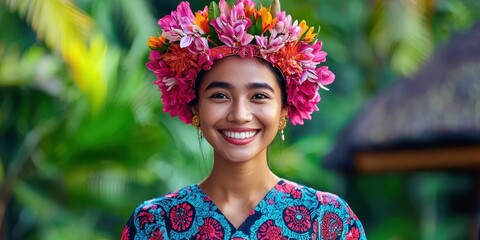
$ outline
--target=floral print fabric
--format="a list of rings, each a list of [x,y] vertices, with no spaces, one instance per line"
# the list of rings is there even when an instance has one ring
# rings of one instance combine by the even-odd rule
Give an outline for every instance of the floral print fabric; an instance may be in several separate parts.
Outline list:
[[[233,226],[201,188],[196,184],[185,187],[175,192],[145,202],[138,206],[128,221],[121,236],[121,240],[131,240],[190,239],[230,239],[234,240],[259,239],[327,239],[365,240],[366,237],[361,223],[344,200],[333,194],[322,192],[285,180],[281,180],[275,185],[252,211],[245,221],[237,229]]]

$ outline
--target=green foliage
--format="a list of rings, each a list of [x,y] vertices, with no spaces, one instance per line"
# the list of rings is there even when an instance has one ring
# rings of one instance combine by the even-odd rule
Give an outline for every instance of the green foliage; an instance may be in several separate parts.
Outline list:
[[[207,175],[211,166],[211,150],[206,142],[198,140],[195,129],[162,113],[159,94],[152,83],[155,79],[145,68],[148,36],[158,36],[157,17],[172,10],[174,3],[147,1],[95,1],[91,0],[71,1],[46,0],[42,1],[0,0],[0,28],[5,34],[0,35],[0,191],[0,210],[8,206],[7,212],[0,212],[0,225],[5,223],[6,239],[117,239],[126,220],[138,203],[201,179]],[[367,1],[282,1],[283,7],[297,19],[306,19],[310,26],[322,25],[318,36],[329,55],[329,67],[336,73],[337,79],[330,92],[323,93],[319,111],[304,126],[286,127],[286,143],[277,138],[269,150],[269,162],[273,170],[281,176],[345,197],[363,221],[370,239],[452,239],[466,231],[466,217],[462,214],[436,219],[421,211],[432,201],[446,198],[453,188],[442,191],[452,179],[448,177],[399,175],[363,176],[342,175],[324,169],[319,162],[335,145],[335,138],[368,98],[401,75],[412,75],[437,45],[447,40],[454,32],[465,29],[480,19],[478,1],[469,0],[439,1],[433,5],[403,1],[377,1],[373,6]],[[454,186],[465,186],[465,192],[471,188],[466,181],[458,181]],[[218,15],[218,5],[214,6],[209,16]],[[436,229],[427,228],[432,218]],[[268,7],[271,1],[258,1]],[[193,1],[192,6],[208,4]],[[423,184],[408,183],[417,180]]]

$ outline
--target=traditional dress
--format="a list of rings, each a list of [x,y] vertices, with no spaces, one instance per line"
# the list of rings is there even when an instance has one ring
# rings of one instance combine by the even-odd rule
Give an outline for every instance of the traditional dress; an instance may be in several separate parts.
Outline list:
[[[280,180],[266,195],[252,211],[245,221],[237,229],[233,226],[201,188],[196,184],[185,187],[175,192],[145,202],[137,207],[126,225],[122,234],[121,240],[168,239],[303,239],[334,239],[361,240],[366,239],[362,224],[344,200],[333,194],[319,191],[285,180]]]

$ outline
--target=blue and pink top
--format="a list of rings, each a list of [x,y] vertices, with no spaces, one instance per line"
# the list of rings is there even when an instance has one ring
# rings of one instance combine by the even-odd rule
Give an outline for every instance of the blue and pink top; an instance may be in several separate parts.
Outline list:
[[[193,239],[229,239],[233,240],[260,239],[326,239],[366,240],[366,238],[362,224],[344,200],[333,194],[319,191],[282,179],[274,186],[251,212],[247,218],[238,228],[234,227],[202,189],[196,183],[164,196],[147,201],[138,206],[128,221],[121,236],[121,240]]]

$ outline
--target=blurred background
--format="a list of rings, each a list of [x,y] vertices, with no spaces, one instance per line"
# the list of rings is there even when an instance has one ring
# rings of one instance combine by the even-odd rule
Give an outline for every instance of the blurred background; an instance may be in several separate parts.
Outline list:
[[[137,204],[202,179],[208,174],[211,164],[211,151],[207,142],[199,142],[195,129],[171,118],[161,110],[160,95],[153,84],[154,77],[145,67],[148,37],[158,35],[157,20],[175,8],[179,1],[151,0],[0,0],[0,239],[119,239],[123,226]],[[478,239],[480,212],[480,3],[476,0],[382,0],[284,1],[281,6],[296,19],[306,19],[310,26],[321,26],[320,36],[329,55],[327,64],[337,77],[329,92],[323,92],[318,112],[302,126],[287,126],[285,143],[276,138],[269,151],[269,164],[278,175],[345,198],[362,221],[369,239],[389,240]],[[211,2],[205,0],[196,0],[191,3],[194,12]],[[270,1],[257,1],[267,6]]]

